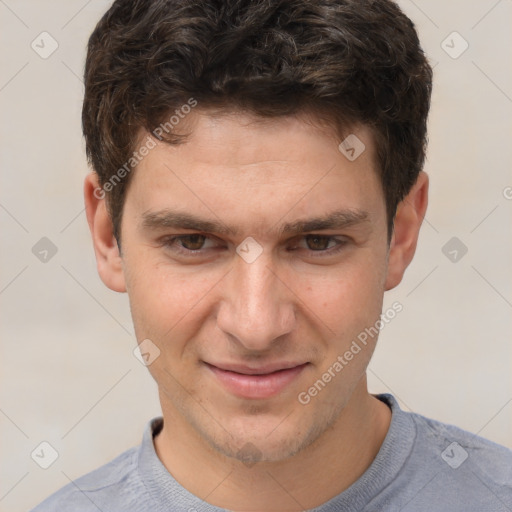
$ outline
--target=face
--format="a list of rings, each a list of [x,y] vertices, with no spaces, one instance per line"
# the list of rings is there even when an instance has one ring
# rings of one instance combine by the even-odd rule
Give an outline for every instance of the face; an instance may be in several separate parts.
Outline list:
[[[223,454],[245,460],[283,460],[310,445],[338,420],[354,391],[364,384],[364,377],[377,337],[352,350],[352,358],[343,357],[361,332],[375,324],[380,316],[384,291],[389,285],[387,229],[385,201],[376,167],[371,133],[363,127],[352,130],[367,148],[354,162],[339,151],[337,136],[296,117],[260,121],[245,115],[212,117],[205,113],[194,113],[193,131],[187,142],[176,147],[159,142],[136,168],[126,195],[121,228],[122,252],[117,289],[128,291],[137,340],[150,340],[161,353],[148,367],[158,385],[164,415]]]

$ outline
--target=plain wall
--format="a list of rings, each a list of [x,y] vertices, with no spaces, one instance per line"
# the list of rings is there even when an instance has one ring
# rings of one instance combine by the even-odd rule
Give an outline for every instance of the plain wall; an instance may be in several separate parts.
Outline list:
[[[132,355],[135,344],[127,297],[108,290],[99,280],[83,208],[82,185],[87,169],[79,119],[84,88],[81,79],[87,38],[110,1],[5,1],[0,3],[1,72],[0,87],[1,131],[0,219],[2,234],[0,293],[2,347],[1,358],[0,428],[2,441],[2,466],[0,474],[0,510],[15,512],[27,510],[57,489],[139,443],[146,421],[160,414],[156,386],[145,367]],[[403,311],[383,330],[368,372],[371,392],[394,392],[402,407],[460,427],[512,448],[512,343],[511,215],[512,209],[511,140],[512,89],[510,17],[511,1],[403,0],[399,3],[416,24],[424,47],[434,67],[435,83],[430,121],[430,145],[425,169],[431,178],[430,204],[415,258],[399,287],[386,295],[385,309],[395,301],[403,303]],[[60,456],[46,471],[33,462],[31,453],[43,441],[50,442]],[[45,60],[30,47],[42,31],[50,33],[60,46]],[[46,262],[41,262],[31,250],[43,236],[51,240],[58,252]],[[455,30],[470,44],[462,56],[452,58],[464,42],[453,34],[445,41],[451,56],[442,48],[443,41]],[[462,243],[468,250],[462,259]]]

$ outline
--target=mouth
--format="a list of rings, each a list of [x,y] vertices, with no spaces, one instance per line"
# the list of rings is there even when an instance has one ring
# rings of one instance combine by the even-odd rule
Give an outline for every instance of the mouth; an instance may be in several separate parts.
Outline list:
[[[244,365],[228,364],[217,364],[205,363],[206,367],[210,370],[219,383],[230,393],[241,398],[250,399],[263,399],[270,398],[280,393],[294,381],[310,363],[276,363],[258,367],[249,367]]]

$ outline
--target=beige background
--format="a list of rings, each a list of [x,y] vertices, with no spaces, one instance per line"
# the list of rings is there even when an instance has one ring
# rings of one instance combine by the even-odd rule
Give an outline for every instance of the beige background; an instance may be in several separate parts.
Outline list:
[[[87,170],[80,128],[84,50],[89,33],[110,2],[105,0],[31,1],[0,0],[1,76],[0,80],[1,144],[0,220],[2,232],[0,299],[2,325],[0,420],[3,460],[0,475],[0,511],[25,511],[71,480],[99,466],[139,441],[146,421],[159,414],[155,383],[132,353],[135,344],[126,296],[109,291],[99,281],[82,204],[82,182]],[[451,0],[401,0],[401,6],[417,24],[423,44],[435,68],[435,90],[433,98],[427,170],[431,178],[431,201],[416,257],[400,287],[386,296],[386,307],[398,299],[405,308],[383,331],[369,373],[372,392],[394,392],[404,408],[459,426],[512,448],[512,330],[511,229],[512,195],[511,154],[512,74],[511,65],[511,0]],[[50,442],[60,457],[44,471],[29,456],[42,441]],[[43,31],[48,31],[60,46],[45,60],[31,48],[31,42]],[[455,60],[440,45],[455,30],[469,43],[469,48]],[[31,251],[40,238],[47,237],[56,245],[58,252],[44,264]],[[458,262],[451,262],[441,249],[454,236],[469,250]],[[445,44],[452,54],[461,50],[463,41],[452,35]]]

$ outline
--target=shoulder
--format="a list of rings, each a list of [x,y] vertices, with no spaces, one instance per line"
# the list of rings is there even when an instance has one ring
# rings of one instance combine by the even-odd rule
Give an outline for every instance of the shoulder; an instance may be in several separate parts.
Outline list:
[[[466,466],[470,466],[484,476],[504,485],[512,486],[512,450],[456,426],[429,418],[414,412],[406,412],[401,409],[395,397],[389,394],[383,394],[376,396],[388,405],[392,411],[394,424],[407,425],[407,428],[395,428],[399,435],[413,438],[411,457],[422,455],[425,464],[429,463],[433,465],[455,469]]]
[[[53,494],[33,509],[32,512],[63,512],[67,511],[84,512],[103,510],[109,510],[111,507],[103,508],[115,499],[116,503],[123,503],[125,498],[128,499],[130,494],[136,491],[138,485],[142,485],[138,479],[137,468],[138,446],[126,451],[108,463],[83,476],[71,482]]]
[[[423,480],[416,480],[427,486],[422,491],[427,501],[438,499],[450,503],[451,510],[460,510],[460,506],[467,511],[488,509],[486,510],[509,510],[512,505],[512,454],[511,450],[458,427],[427,418],[418,414],[410,413],[416,426],[416,435],[412,456],[413,460],[409,467],[419,471],[423,466]]]
[[[395,503],[403,512],[410,511],[418,512],[445,511],[480,512],[484,510],[512,511],[512,450],[457,427],[418,414],[401,410],[393,395],[386,394],[377,396],[392,408],[391,426],[382,450],[388,456],[381,458],[379,470],[388,472],[391,476],[387,486],[380,493],[377,500],[364,510],[382,510],[384,504]]]
[[[422,448],[427,449],[440,457],[443,462],[453,469],[461,467],[468,461],[475,470],[499,483],[512,485],[512,450],[453,425],[446,424],[414,413],[410,413],[416,425],[417,435],[416,443]]]

